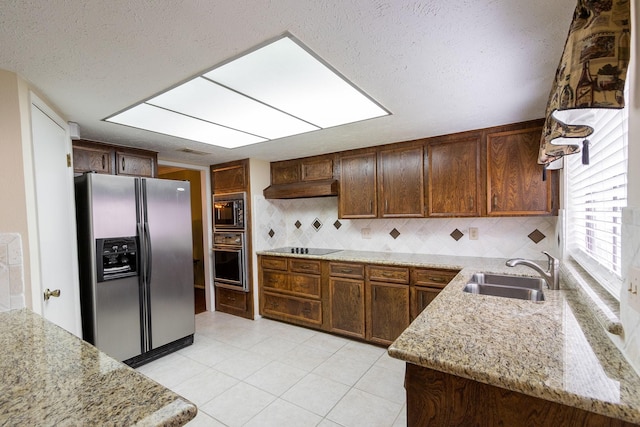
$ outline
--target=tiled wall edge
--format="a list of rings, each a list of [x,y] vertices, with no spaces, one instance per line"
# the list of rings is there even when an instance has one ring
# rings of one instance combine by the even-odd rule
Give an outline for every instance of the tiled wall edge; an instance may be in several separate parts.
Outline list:
[[[25,308],[23,256],[21,236],[17,233],[0,233],[0,311]]]

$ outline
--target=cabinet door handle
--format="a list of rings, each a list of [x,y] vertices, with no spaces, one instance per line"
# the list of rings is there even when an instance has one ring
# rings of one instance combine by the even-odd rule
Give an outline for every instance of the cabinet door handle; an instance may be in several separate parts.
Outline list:
[[[373,201],[370,199],[369,213],[372,213],[373,211]]]
[[[353,270],[351,269],[341,269],[340,271],[343,273],[348,274],[353,272]]]
[[[444,283],[446,280],[444,278],[436,277],[428,277],[429,280],[435,282],[440,283]]]
[[[492,209],[495,209],[497,207],[498,203],[498,195],[495,195],[495,193],[492,199]]]
[[[474,207],[474,199],[473,197],[469,197],[469,210],[472,211],[473,211]]]
[[[102,169],[104,170],[106,167],[106,159],[104,153],[102,156]]]
[[[385,199],[385,213],[388,213],[388,199]]]
[[[227,296],[227,300],[230,301],[234,301],[237,299],[234,297]]]
[[[125,159],[123,156],[121,162],[122,167],[122,171],[125,171]]]

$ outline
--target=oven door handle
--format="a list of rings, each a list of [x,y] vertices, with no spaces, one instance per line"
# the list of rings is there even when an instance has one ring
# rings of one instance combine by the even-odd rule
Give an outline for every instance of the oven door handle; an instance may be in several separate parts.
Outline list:
[[[218,244],[213,246],[213,250],[226,251],[241,251],[243,248],[241,246],[231,245],[222,245]]]

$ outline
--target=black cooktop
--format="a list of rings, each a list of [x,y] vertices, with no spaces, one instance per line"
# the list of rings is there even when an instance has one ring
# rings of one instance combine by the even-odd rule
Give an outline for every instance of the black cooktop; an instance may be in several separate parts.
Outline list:
[[[299,254],[320,255],[325,255],[336,252],[341,250],[337,249],[311,248],[305,247],[281,247],[283,248],[269,249],[268,252],[287,253]]]

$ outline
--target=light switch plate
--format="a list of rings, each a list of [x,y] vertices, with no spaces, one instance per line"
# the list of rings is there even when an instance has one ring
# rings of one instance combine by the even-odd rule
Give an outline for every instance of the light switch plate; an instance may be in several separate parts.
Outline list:
[[[371,239],[371,229],[369,228],[363,228],[362,227],[361,232],[362,239]]]

